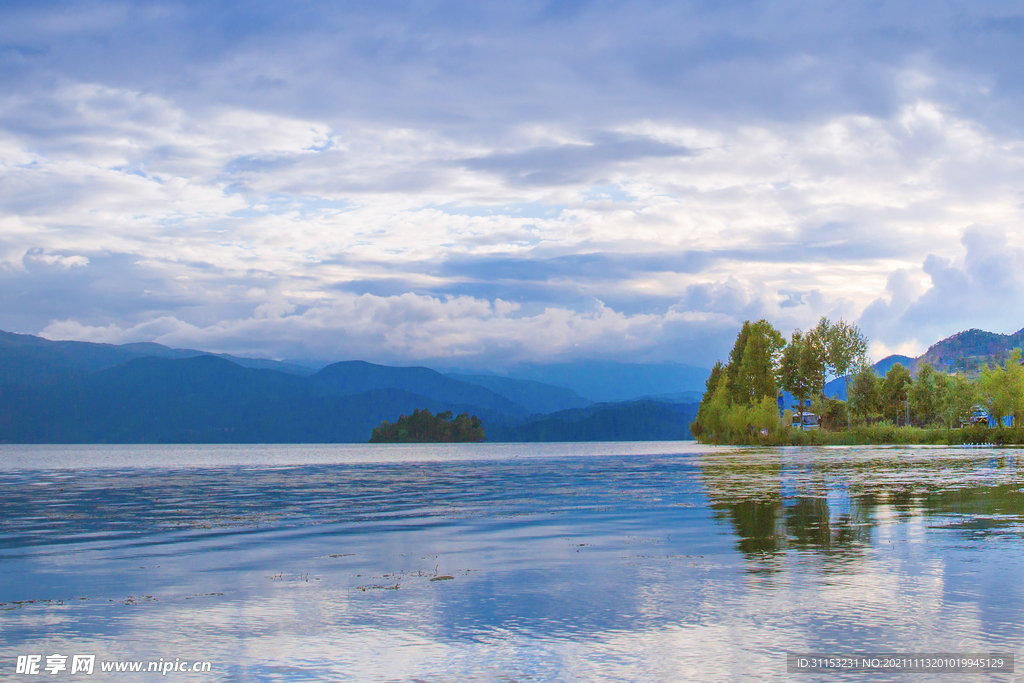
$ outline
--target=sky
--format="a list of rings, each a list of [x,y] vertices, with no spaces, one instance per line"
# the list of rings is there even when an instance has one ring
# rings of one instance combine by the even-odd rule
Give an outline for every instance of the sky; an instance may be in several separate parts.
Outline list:
[[[1024,7],[1018,2],[465,2],[6,2],[0,11],[0,330],[115,344],[149,340],[172,346],[299,361],[368,360],[385,363],[485,369],[587,358],[634,362],[672,361],[707,367],[726,355],[743,320],[766,318],[787,334],[826,317],[856,322],[868,337],[875,360],[891,353],[918,354],[943,337],[971,327],[1009,334],[1024,326]]]

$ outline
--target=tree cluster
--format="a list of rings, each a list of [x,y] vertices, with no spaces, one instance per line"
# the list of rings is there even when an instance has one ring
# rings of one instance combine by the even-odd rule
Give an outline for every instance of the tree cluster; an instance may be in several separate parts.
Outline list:
[[[420,410],[416,409],[412,415],[401,415],[396,423],[384,421],[372,431],[369,443],[435,443],[478,442],[486,439],[481,420],[475,415],[471,417],[466,412],[453,418],[452,411],[439,412],[435,417],[428,409]]]
[[[795,329],[788,343],[780,332],[766,320],[746,321],[738,335],[727,364],[718,363],[712,370],[706,385],[706,391],[691,430],[699,438],[711,441],[744,440],[753,434],[774,435],[781,427],[777,399],[782,389],[789,392],[799,401],[799,411],[803,412],[808,401],[821,401],[827,373],[846,377],[851,369],[864,361],[868,342],[856,326],[841,320],[834,323],[823,317],[816,327],[806,333]]]
[[[777,398],[784,389],[795,397],[799,413],[809,409],[818,414],[825,429],[850,429],[853,424],[957,428],[986,419],[993,426],[1001,425],[1011,416],[1015,427],[1024,426],[1024,368],[1020,349],[1015,349],[1003,365],[985,368],[975,377],[939,372],[926,362],[918,365],[915,376],[903,365],[896,363],[880,378],[866,356],[867,340],[856,326],[841,320],[834,324],[823,317],[816,327],[806,332],[795,330],[788,341],[766,320],[744,323],[726,364],[718,363],[712,370],[691,433],[702,441],[725,443],[776,442],[778,433],[789,426],[781,420]],[[824,386],[827,375],[845,378],[848,401],[825,398]]]
[[[915,378],[900,364],[893,365],[882,379],[867,364],[856,369],[852,378],[849,394],[850,411],[861,424],[887,420],[897,425],[956,428],[972,422],[979,417],[974,414],[980,409],[992,426],[1003,424],[1005,418],[1012,417],[1014,426],[1021,426],[1024,415],[1024,368],[1021,364],[1021,349],[1015,349],[1003,365],[984,369],[974,378],[959,374],[949,375],[936,370],[928,363],[919,364]]]

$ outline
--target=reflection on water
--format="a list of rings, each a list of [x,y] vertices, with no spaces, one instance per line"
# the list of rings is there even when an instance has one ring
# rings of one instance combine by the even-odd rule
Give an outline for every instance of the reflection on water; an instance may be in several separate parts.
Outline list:
[[[1018,651],[1024,636],[1024,592],[1020,569],[1024,553],[1024,495],[1016,451],[981,449],[707,449],[691,444],[520,445],[495,447],[265,447],[246,456],[245,449],[58,449],[10,452],[0,479],[0,673],[12,676],[17,654],[94,653],[101,660],[201,659],[213,662],[212,680],[787,680],[785,651],[936,652]],[[840,675],[801,674],[801,680],[846,680]],[[110,680],[134,680],[130,674],[109,675]]]
[[[738,537],[736,547],[754,562],[751,569],[768,568],[755,563],[764,556],[794,550],[816,551],[824,558],[850,559],[872,548],[872,531],[878,524],[917,517],[954,516],[960,518],[944,526],[951,529],[1001,531],[1018,534],[1024,506],[1023,494],[1014,451],[913,449],[821,449],[738,451],[705,454],[701,459],[701,479],[716,517],[730,521]]]

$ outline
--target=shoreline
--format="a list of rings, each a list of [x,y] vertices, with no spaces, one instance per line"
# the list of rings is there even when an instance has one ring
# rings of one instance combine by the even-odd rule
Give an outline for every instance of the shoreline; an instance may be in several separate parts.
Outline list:
[[[884,445],[918,445],[957,446],[961,445],[1024,446],[1024,430],[1010,427],[976,427],[955,429],[908,427],[897,427],[890,425],[855,426],[851,431],[833,431],[817,430],[805,431],[786,429],[765,435],[757,434],[746,434],[724,440],[696,440],[705,445],[756,446],[861,446]]]

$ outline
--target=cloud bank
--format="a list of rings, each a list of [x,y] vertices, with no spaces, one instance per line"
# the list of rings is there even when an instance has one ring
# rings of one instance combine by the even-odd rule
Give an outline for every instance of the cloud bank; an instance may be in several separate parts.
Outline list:
[[[0,11],[0,72],[9,86],[0,98],[0,328],[58,338],[114,342],[147,341],[264,357],[325,361],[349,358],[471,367],[583,357],[679,361],[708,366],[725,353],[744,318],[767,317],[788,332],[826,315],[858,321],[873,340],[872,353],[914,352],[967,326],[1009,332],[1024,326],[1021,221],[1024,137],[1019,127],[1020,76],[1002,60],[1020,52],[1024,20],[1014,7],[939,3],[926,13],[896,4],[823,10],[818,6],[576,3],[502,5],[309,3],[282,14],[279,5],[256,5],[246,11],[197,4],[65,3],[47,8],[14,4]]]

